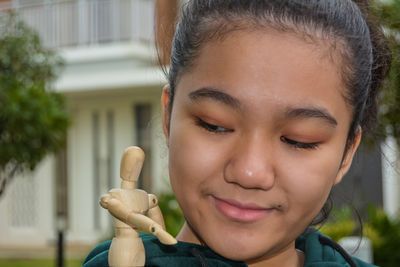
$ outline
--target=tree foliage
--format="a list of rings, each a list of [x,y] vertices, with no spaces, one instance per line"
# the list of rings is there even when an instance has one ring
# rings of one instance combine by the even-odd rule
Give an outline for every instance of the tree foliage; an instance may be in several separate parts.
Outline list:
[[[13,13],[0,14],[0,196],[3,191],[7,182],[14,177],[16,173],[25,169],[33,169],[48,153],[56,151],[64,145],[66,137],[66,131],[68,124],[68,115],[63,97],[57,93],[49,90],[51,83],[56,77],[56,71],[62,66],[62,60],[52,51],[43,46],[37,33],[30,28]]]
[[[400,245],[400,217],[394,218],[389,218],[383,210],[372,205],[369,205],[367,209],[368,217],[368,221],[362,225],[362,236],[369,238],[372,243],[374,264],[378,266],[393,267],[399,266],[400,259],[400,255],[398,252]],[[328,221],[321,226],[320,230],[337,242],[342,238],[350,236],[360,236],[361,228],[360,230],[361,225],[357,223],[358,219],[354,215],[350,206],[345,206],[340,209],[334,209],[332,215]]]
[[[398,146],[400,143],[400,0],[386,1],[378,1],[376,0],[372,2],[371,10],[374,15],[381,23],[385,34],[388,38],[389,42],[389,47],[392,54],[392,65],[391,70],[384,84],[384,88],[381,99],[380,122],[379,130],[381,135],[391,134],[396,138]]]

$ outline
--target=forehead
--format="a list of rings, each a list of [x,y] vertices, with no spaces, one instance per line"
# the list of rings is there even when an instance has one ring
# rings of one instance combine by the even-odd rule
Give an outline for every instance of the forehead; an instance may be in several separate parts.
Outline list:
[[[266,104],[266,100],[278,104],[287,105],[285,104],[295,105],[309,102],[310,105],[324,106],[328,109],[344,109],[350,113],[350,109],[347,105],[343,96],[345,91],[340,72],[340,56],[332,55],[331,45],[324,42],[308,42],[304,38],[292,33],[280,33],[272,30],[270,31],[239,31],[232,33],[220,40],[214,40],[204,44],[192,67],[182,75],[177,86],[177,97],[183,91],[193,90],[203,87],[221,88],[239,99],[253,103]]]
[[[315,28],[303,26],[287,24],[288,25],[274,24],[272,21],[263,23],[257,20],[252,20],[240,19],[227,22],[223,20],[208,21],[202,28],[201,33],[203,37],[196,47],[197,51],[192,51],[192,57],[188,59],[184,68],[179,71],[178,78],[182,73],[190,71],[196,64],[197,59],[205,47],[223,44],[226,39],[233,39],[242,37],[247,35],[260,36],[279,36],[286,37],[288,42],[292,39],[311,46],[314,51],[318,51],[321,59],[328,60],[339,67],[348,63],[346,59],[349,57],[347,49],[347,42],[343,38],[316,26]]]

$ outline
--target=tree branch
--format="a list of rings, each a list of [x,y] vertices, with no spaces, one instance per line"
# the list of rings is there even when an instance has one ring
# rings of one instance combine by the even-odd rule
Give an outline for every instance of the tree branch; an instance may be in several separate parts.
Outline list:
[[[20,167],[20,164],[12,164],[10,163],[6,165],[6,167],[2,170],[0,172],[0,197],[2,196],[5,191],[6,186],[14,177],[16,173]]]

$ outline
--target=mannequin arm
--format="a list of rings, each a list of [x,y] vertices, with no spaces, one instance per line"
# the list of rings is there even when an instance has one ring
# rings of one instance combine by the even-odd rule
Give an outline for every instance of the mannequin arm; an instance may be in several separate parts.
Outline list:
[[[154,221],[161,226],[164,231],[166,229],[163,216],[161,211],[159,207],[157,206],[152,208],[148,210],[148,217]]]
[[[148,195],[149,199],[149,206],[148,217],[160,225],[161,225],[164,230],[166,229],[164,219],[161,211],[158,205],[158,201],[156,196],[152,194],[150,194]]]
[[[171,245],[178,242],[168,233],[163,229],[163,227],[151,219],[144,215],[135,213],[130,211],[122,202],[117,199],[105,195],[101,200],[100,204],[110,212],[113,216],[129,225],[133,228],[142,231],[148,232],[154,235],[159,239],[161,243]]]

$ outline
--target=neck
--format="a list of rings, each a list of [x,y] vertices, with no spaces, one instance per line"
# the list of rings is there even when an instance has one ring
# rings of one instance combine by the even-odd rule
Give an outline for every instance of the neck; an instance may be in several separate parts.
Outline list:
[[[265,256],[252,260],[246,261],[249,267],[261,267],[276,266],[301,267],[304,265],[305,255],[303,252],[295,249],[294,243],[293,241],[290,245],[279,252],[271,256]]]
[[[177,240],[187,242],[201,245],[205,245],[205,244],[201,239],[192,229],[188,224],[185,220],[185,222],[183,226],[180,231],[176,237]]]
[[[136,181],[122,180],[121,184],[121,188],[124,189],[135,189],[136,187]]]

